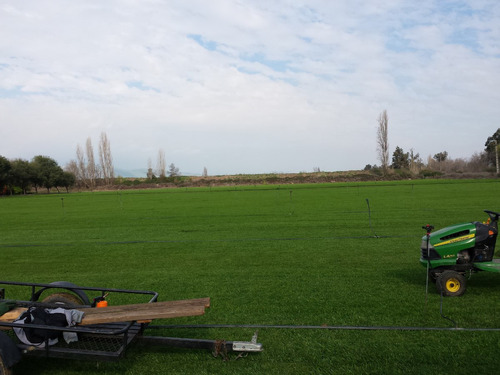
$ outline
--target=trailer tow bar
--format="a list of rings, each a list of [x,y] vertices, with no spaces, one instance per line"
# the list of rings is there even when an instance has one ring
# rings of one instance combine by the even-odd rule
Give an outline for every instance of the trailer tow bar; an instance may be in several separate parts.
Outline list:
[[[250,341],[224,341],[218,340],[198,339],[156,336],[139,336],[137,339],[142,343],[146,344],[170,346],[179,348],[194,349],[202,349],[211,350],[214,354],[216,356],[221,353],[224,358],[224,353],[231,352],[239,352],[243,353],[247,352],[259,352],[263,351],[262,344],[257,342],[257,331],[255,333]]]

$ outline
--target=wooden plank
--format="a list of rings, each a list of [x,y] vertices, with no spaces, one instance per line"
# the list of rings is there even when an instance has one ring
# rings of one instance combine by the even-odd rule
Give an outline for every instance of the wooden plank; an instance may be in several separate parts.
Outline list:
[[[0,321],[7,322],[11,322],[18,318],[25,310],[26,312],[26,308],[18,307],[15,308],[0,316]]]
[[[139,321],[156,319],[203,315],[206,307],[210,305],[209,297],[200,299],[175,301],[170,301],[142,304],[111,306],[99,308],[93,308],[79,309],[85,313],[80,325],[97,324],[115,322]]]
[[[203,315],[206,308],[210,306],[210,298],[201,298],[196,299],[137,304],[111,306],[99,308],[94,308],[82,307],[77,309],[84,312],[84,316],[80,325],[98,324],[117,322],[140,321],[149,321],[153,319],[157,319],[181,317]],[[20,314],[26,310],[26,308],[16,308],[0,316],[0,321],[7,322],[11,322],[18,318]]]
[[[97,313],[101,314],[108,313],[115,313],[129,311],[138,310],[142,311],[143,309],[154,310],[160,310],[167,309],[172,307],[181,306],[202,306],[206,308],[210,307],[210,298],[200,298],[198,299],[181,300],[173,301],[168,301],[148,303],[133,304],[123,305],[110,305],[106,307],[97,308],[83,307],[79,307],[76,309],[92,314]]]

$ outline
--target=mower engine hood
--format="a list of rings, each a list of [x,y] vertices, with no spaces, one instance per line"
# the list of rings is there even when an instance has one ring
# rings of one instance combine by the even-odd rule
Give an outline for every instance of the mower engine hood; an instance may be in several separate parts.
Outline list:
[[[453,225],[436,231],[430,234],[428,248],[427,245],[427,235],[422,237],[421,248],[421,256],[420,260],[421,264],[426,266],[429,264],[432,268],[444,266],[452,266],[458,263],[481,262],[488,261],[492,258],[498,231],[496,222],[492,225],[475,221]]]
[[[471,248],[475,246],[477,228],[476,223],[470,222],[453,225],[436,231],[431,234],[429,240],[429,249],[427,249],[427,235],[422,236],[421,250],[422,252],[420,261],[425,267],[430,260],[433,267],[454,264],[456,263],[457,254],[461,251]]]

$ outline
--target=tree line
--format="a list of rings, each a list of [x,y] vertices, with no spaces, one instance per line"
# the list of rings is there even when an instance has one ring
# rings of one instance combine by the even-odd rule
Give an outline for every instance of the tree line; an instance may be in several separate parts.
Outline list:
[[[37,193],[39,188],[46,188],[48,192],[53,188],[64,187],[68,191],[70,187],[75,184],[75,176],[70,172],[65,171],[50,157],[40,155],[35,157],[30,161],[19,159],[10,160],[3,156],[0,156],[0,182],[1,194],[8,194],[21,193],[25,194],[33,187]]]
[[[389,119],[386,109],[379,116],[377,120],[378,124],[377,131],[377,145],[378,159],[381,167],[369,165],[365,166],[365,170],[375,169],[380,168],[384,173],[388,173],[389,169],[396,170],[406,170],[413,174],[418,174],[426,169],[429,170],[443,172],[468,172],[489,171],[494,167],[499,174],[498,155],[498,142],[500,142],[500,128],[491,136],[486,139],[484,152],[474,153],[471,157],[466,159],[460,158],[454,159],[450,159],[447,151],[442,151],[428,157],[425,164],[419,154],[412,149],[407,152],[397,145],[392,155],[392,164],[390,158],[388,138],[388,125]]]
[[[33,188],[38,192],[38,188],[43,187],[49,192],[54,187],[59,193],[59,187],[64,187],[68,192],[70,187],[75,187],[92,190],[98,186],[107,186],[115,183],[115,175],[111,150],[110,142],[105,132],[101,132],[96,157],[91,137],[88,137],[83,148],[79,143],[76,148],[76,158],[67,163],[63,170],[55,160],[45,156],[35,156],[31,161],[20,159],[9,160],[0,155],[0,195],[26,193]],[[152,181],[163,182],[180,176],[180,170],[172,162],[167,169],[164,150],[160,149],[158,153],[157,168],[153,171],[151,159],[148,163],[147,179]],[[208,173],[205,167],[204,174]]]
[[[59,187],[64,187],[67,191],[74,186],[92,189],[99,185],[111,185],[114,180],[114,170],[110,144],[107,134],[103,132],[100,137],[98,152],[98,162],[95,157],[91,139],[88,137],[84,149],[78,144],[76,150],[76,160],[72,160],[62,169],[55,160],[47,156],[35,156],[31,161],[20,159],[10,160],[0,155],[0,195],[23,193],[24,195],[34,187],[36,193],[40,187],[46,188],[48,193],[54,187],[59,193]]]
[[[55,160],[47,156],[39,155],[34,157],[31,161],[19,159],[10,160],[0,155],[0,194],[14,194],[19,193],[26,194],[32,187],[37,193],[39,188],[46,188],[48,193],[54,187],[59,193],[59,187],[64,187],[68,192],[70,187],[76,186],[83,188],[92,189],[100,185],[113,185],[115,177],[110,142],[105,132],[100,135],[97,158],[95,157],[92,140],[88,138],[83,149],[79,144],[76,149],[76,159],[70,161],[63,170]],[[407,171],[414,176],[427,170],[443,172],[469,172],[490,171],[494,167],[499,175],[498,151],[500,139],[500,128],[492,135],[487,138],[484,151],[473,154],[469,159],[450,159],[447,151],[438,152],[433,157],[429,156],[425,164],[419,154],[412,149],[407,152],[397,145],[392,155],[392,164],[390,158],[388,138],[388,127],[389,119],[386,109],[378,117],[377,138],[377,149],[380,166],[367,164],[365,170],[381,170],[386,174],[389,170],[400,171]],[[180,175],[179,169],[172,163],[167,170],[164,151],[159,149],[156,170],[153,170],[151,159],[148,160],[147,179],[154,181],[164,181],[167,177],[174,178]],[[206,166],[203,172],[203,177],[208,177]]]

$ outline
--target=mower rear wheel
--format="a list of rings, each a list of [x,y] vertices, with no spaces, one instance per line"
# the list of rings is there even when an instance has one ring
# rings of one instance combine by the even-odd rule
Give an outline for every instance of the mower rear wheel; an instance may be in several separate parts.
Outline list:
[[[447,270],[442,273],[437,279],[436,285],[439,292],[446,296],[460,296],[464,294],[466,289],[466,278],[461,274],[455,271]]]

